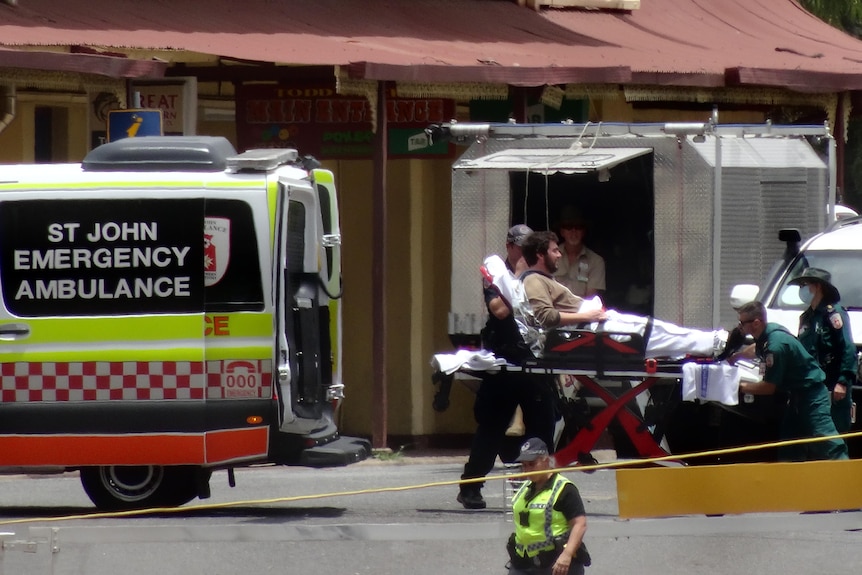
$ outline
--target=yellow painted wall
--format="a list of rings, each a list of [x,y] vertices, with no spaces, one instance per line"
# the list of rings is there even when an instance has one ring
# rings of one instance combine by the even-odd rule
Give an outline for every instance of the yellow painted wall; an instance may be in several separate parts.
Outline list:
[[[594,99],[590,103],[590,121],[637,123],[692,122],[708,122],[712,114],[711,111],[699,110],[673,110],[666,108],[646,108],[640,107],[635,109],[631,103],[625,101],[622,91],[617,98]],[[722,110],[719,106],[719,123],[761,123],[765,121],[764,112],[744,110]]]
[[[24,123],[20,119],[20,111],[16,107],[16,116],[4,130],[0,134],[0,163],[18,163],[22,162],[23,154],[23,143],[25,138],[24,131]]]
[[[35,144],[34,121],[35,109],[40,106],[66,109],[66,124],[55,126],[54,137],[59,139],[55,146],[55,151],[59,153],[58,162],[74,162],[81,161],[88,151],[88,107],[80,95],[61,95],[53,94],[42,97],[36,94],[19,92],[16,99],[15,116],[5,130],[0,133],[0,163],[30,163],[34,161]]]
[[[386,293],[387,333],[387,388],[388,434],[393,435],[424,435],[438,433],[471,433],[475,425],[472,418],[472,397],[461,385],[453,386],[452,407],[441,415],[433,411],[430,359],[433,352],[451,349],[447,333],[451,260],[450,159],[436,160],[390,160],[387,178],[387,270]],[[341,409],[339,424],[345,434],[370,435],[373,391],[372,334],[372,165],[370,161],[340,161],[323,163],[335,172],[340,201],[343,244],[344,290],[343,321],[344,329],[343,376],[347,397]]]

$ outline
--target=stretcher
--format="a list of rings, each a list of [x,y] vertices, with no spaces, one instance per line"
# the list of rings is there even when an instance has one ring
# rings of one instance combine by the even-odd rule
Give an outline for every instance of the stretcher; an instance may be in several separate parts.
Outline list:
[[[483,372],[505,370],[553,376],[558,380],[561,375],[578,383],[580,399],[558,387],[560,401],[566,429],[562,436],[568,440],[558,446],[555,456],[557,464],[564,466],[574,463],[585,464],[594,463],[591,453],[599,439],[615,420],[642,458],[666,457],[672,454],[662,445],[663,429],[658,417],[646,417],[632,410],[630,406],[638,396],[651,392],[658,386],[665,386],[665,392],[679,400],[678,385],[683,377],[683,365],[690,362],[705,364],[715,363],[713,357],[688,357],[678,360],[645,357],[644,337],[637,334],[619,334],[586,330],[552,330],[547,332],[542,357],[527,359],[519,365],[495,366],[481,372],[467,365],[447,374],[440,372],[435,373],[432,380],[439,385],[433,405],[439,412],[448,407],[448,397],[452,380],[457,373],[480,378]],[[600,399],[604,407],[587,419],[566,420],[566,403],[580,401],[586,393]]]

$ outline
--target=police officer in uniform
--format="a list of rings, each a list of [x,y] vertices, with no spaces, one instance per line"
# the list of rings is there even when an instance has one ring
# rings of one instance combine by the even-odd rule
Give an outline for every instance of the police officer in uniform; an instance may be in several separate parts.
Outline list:
[[[587,526],[585,509],[577,487],[562,475],[551,471],[552,464],[547,445],[541,439],[531,438],[522,445],[520,454],[516,461],[520,462],[524,472],[534,472],[516,493],[513,500],[514,533],[510,536],[507,546],[510,558],[509,575],[584,575],[584,566],[589,566],[591,561],[583,541]]]
[[[757,356],[761,358],[764,368],[762,380],[758,382],[740,382],[739,393],[758,395],[772,395],[778,391],[787,392],[788,402],[780,425],[779,438],[784,440],[838,435],[830,414],[830,398],[824,383],[826,376],[818,364],[797,339],[780,325],[775,323],[767,323],[766,310],[761,302],[749,302],[738,309],[739,326],[745,334],[750,335],[755,339]],[[781,446],[778,451],[779,459],[785,461],[802,461],[812,459],[848,459],[847,447],[841,438],[810,443]]]
[[[857,367],[856,350],[851,334],[848,314],[840,304],[840,293],[831,282],[831,275],[828,271],[817,268],[808,268],[789,283],[799,286],[800,299],[809,306],[800,316],[798,338],[807,351],[818,361],[826,376],[825,384],[832,398],[831,413],[836,429],[842,433],[849,431],[851,423],[852,387],[855,380]]]

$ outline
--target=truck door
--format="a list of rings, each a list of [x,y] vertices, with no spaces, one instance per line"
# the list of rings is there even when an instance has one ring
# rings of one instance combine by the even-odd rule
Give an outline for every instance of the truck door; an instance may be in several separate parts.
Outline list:
[[[303,183],[280,183],[276,212],[276,224],[274,282],[276,287],[277,347],[277,368],[282,415],[281,429],[294,431],[309,424],[300,425],[297,420],[319,420],[323,417],[327,396],[327,385],[331,377],[330,342],[327,307],[321,292],[321,266],[325,265],[321,254],[322,228],[318,201],[312,187]]]

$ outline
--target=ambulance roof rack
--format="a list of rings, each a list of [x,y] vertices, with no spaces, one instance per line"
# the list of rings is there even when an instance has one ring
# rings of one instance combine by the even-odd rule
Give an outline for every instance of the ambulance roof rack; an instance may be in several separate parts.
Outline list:
[[[84,158],[82,166],[85,171],[96,172],[119,171],[163,171],[186,172],[218,172],[226,170],[227,158],[236,155],[236,151],[232,144],[224,137],[201,136],[146,136],[144,137],[127,138],[104,144],[94,149]]]
[[[265,171],[273,169],[285,164],[292,164],[298,161],[298,153],[296,149],[288,148],[273,148],[271,149],[253,149],[231,157],[226,160],[227,169],[232,172],[249,171]]]

